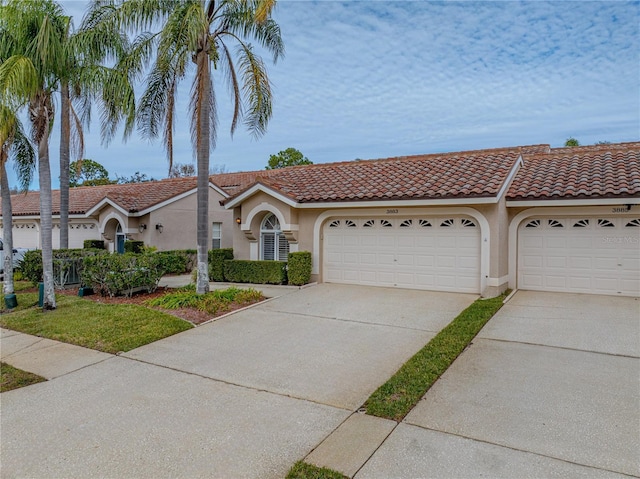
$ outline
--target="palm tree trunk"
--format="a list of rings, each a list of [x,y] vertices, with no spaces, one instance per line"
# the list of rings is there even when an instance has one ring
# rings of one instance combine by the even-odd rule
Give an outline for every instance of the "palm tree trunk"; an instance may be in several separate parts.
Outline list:
[[[51,178],[48,142],[49,134],[48,121],[46,121],[46,126],[38,143],[39,182],[40,190],[40,217],[42,256],[43,264],[44,299],[43,310],[51,310],[56,308],[53,274],[52,233],[52,205]]]
[[[60,249],[67,249],[69,244],[69,228],[68,224],[69,206],[69,176],[70,154],[70,99],[68,82],[62,81],[60,86],[61,100],[61,126],[60,149],[60,216],[59,225]]]
[[[2,199],[3,235],[4,261],[3,270],[4,268],[4,295],[14,294],[13,269],[13,260],[12,215],[11,196],[6,171],[6,158],[0,158],[0,192]]]
[[[208,243],[209,221],[208,217],[209,183],[210,130],[210,115],[211,85],[209,60],[206,50],[202,50],[197,55],[196,61],[198,82],[197,141],[196,151],[197,159],[197,266],[198,270],[196,290],[198,294],[205,294],[209,289],[208,264]]]

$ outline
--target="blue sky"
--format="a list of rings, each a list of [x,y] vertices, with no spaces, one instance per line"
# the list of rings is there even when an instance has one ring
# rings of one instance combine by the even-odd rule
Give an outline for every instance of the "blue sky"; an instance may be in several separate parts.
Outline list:
[[[570,135],[585,145],[599,141],[638,141],[640,134],[640,2],[604,1],[555,2],[473,1],[279,1],[275,16],[280,25],[286,49],[285,57],[268,67],[274,94],[274,113],[266,135],[256,140],[240,128],[231,140],[229,133],[231,106],[227,88],[218,81],[217,93],[220,116],[217,145],[211,156],[211,163],[235,171],[264,169],[270,155],[294,146],[316,163],[541,143],[561,146]],[[102,163],[113,176],[131,176],[136,170],[159,179],[167,176],[167,160],[160,140],[150,143],[136,134],[125,144],[117,137],[106,149],[101,145],[97,123],[86,136],[86,157]],[[174,162],[193,163],[187,107],[191,79],[185,80],[180,91]],[[54,130],[50,146],[54,187],[58,187],[58,130]],[[61,1],[78,26],[86,5],[85,1]]]

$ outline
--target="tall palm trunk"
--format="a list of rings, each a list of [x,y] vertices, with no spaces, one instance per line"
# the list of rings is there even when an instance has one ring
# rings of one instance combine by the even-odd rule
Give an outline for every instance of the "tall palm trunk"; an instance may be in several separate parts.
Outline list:
[[[41,106],[40,110],[44,116],[44,126],[40,133],[40,137],[38,143],[38,156],[40,195],[40,217],[41,239],[43,271],[44,293],[44,297],[43,310],[50,310],[56,308],[53,274],[52,233],[52,206],[51,177],[49,157],[48,138],[49,140],[50,109],[48,105],[46,106]]]
[[[208,234],[209,228],[208,221],[209,176],[210,139],[211,129],[210,119],[211,97],[211,75],[208,56],[205,48],[196,55],[198,85],[197,126],[197,144],[196,148],[197,162],[197,266],[198,270],[197,279],[197,294],[205,294],[209,289],[208,264]]]
[[[68,224],[69,206],[69,176],[70,154],[70,104],[69,85],[67,81],[62,81],[60,86],[61,100],[61,126],[60,149],[60,192],[59,241],[59,248],[64,249],[68,249],[69,239],[69,228]]]
[[[0,192],[2,200],[3,232],[4,262],[3,268],[4,270],[4,294],[14,294],[13,269],[13,258],[12,215],[11,196],[6,171],[6,162],[7,158],[0,158]],[[1,151],[0,155],[5,155]]]

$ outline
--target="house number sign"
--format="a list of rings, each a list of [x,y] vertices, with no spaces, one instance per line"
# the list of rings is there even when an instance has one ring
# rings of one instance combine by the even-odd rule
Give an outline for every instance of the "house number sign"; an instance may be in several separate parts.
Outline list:
[[[397,209],[387,209],[386,212],[386,214],[398,214],[399,212],[399,210]]]

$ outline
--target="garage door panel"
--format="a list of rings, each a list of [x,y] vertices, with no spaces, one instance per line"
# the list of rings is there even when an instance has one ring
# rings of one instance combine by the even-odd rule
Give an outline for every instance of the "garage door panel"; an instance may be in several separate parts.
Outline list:
[[[526,228],[523,222],[518,231],[518,287],[524,289],[636,296],[640,296],[640,238],[640,232],[630,232],[624,225],[630,222],[630,218],[596,216],[577,218],[540,218],[535,221],[529,220],[524,223],[537,226]],[[553,228],[552,224],[565,224],[565,228]],[[586,227],[566,227],[566,225],[584,224]]]
[[[417,227],[423,225],[418,218],[395,218],[391,220],[376,220],[373,225],[361,218],[352,218],[355,228],[346,228],[347,221],[343,221],[338,227],[324,228],[324,254],[327,271],[326,281],[343,282],[422,289],[430,289],[479,293],[480,286],[480,228],[464,228],[461,219],[456,217],[432,218],[427,222],[433,227]],[[440,227],[446,220],[451,220],[448,227]],[[340,276],[331,270],[344,270]],[[360,274],[354,279],[355,270]],[[391,223],[390,227],[382,226]]]

